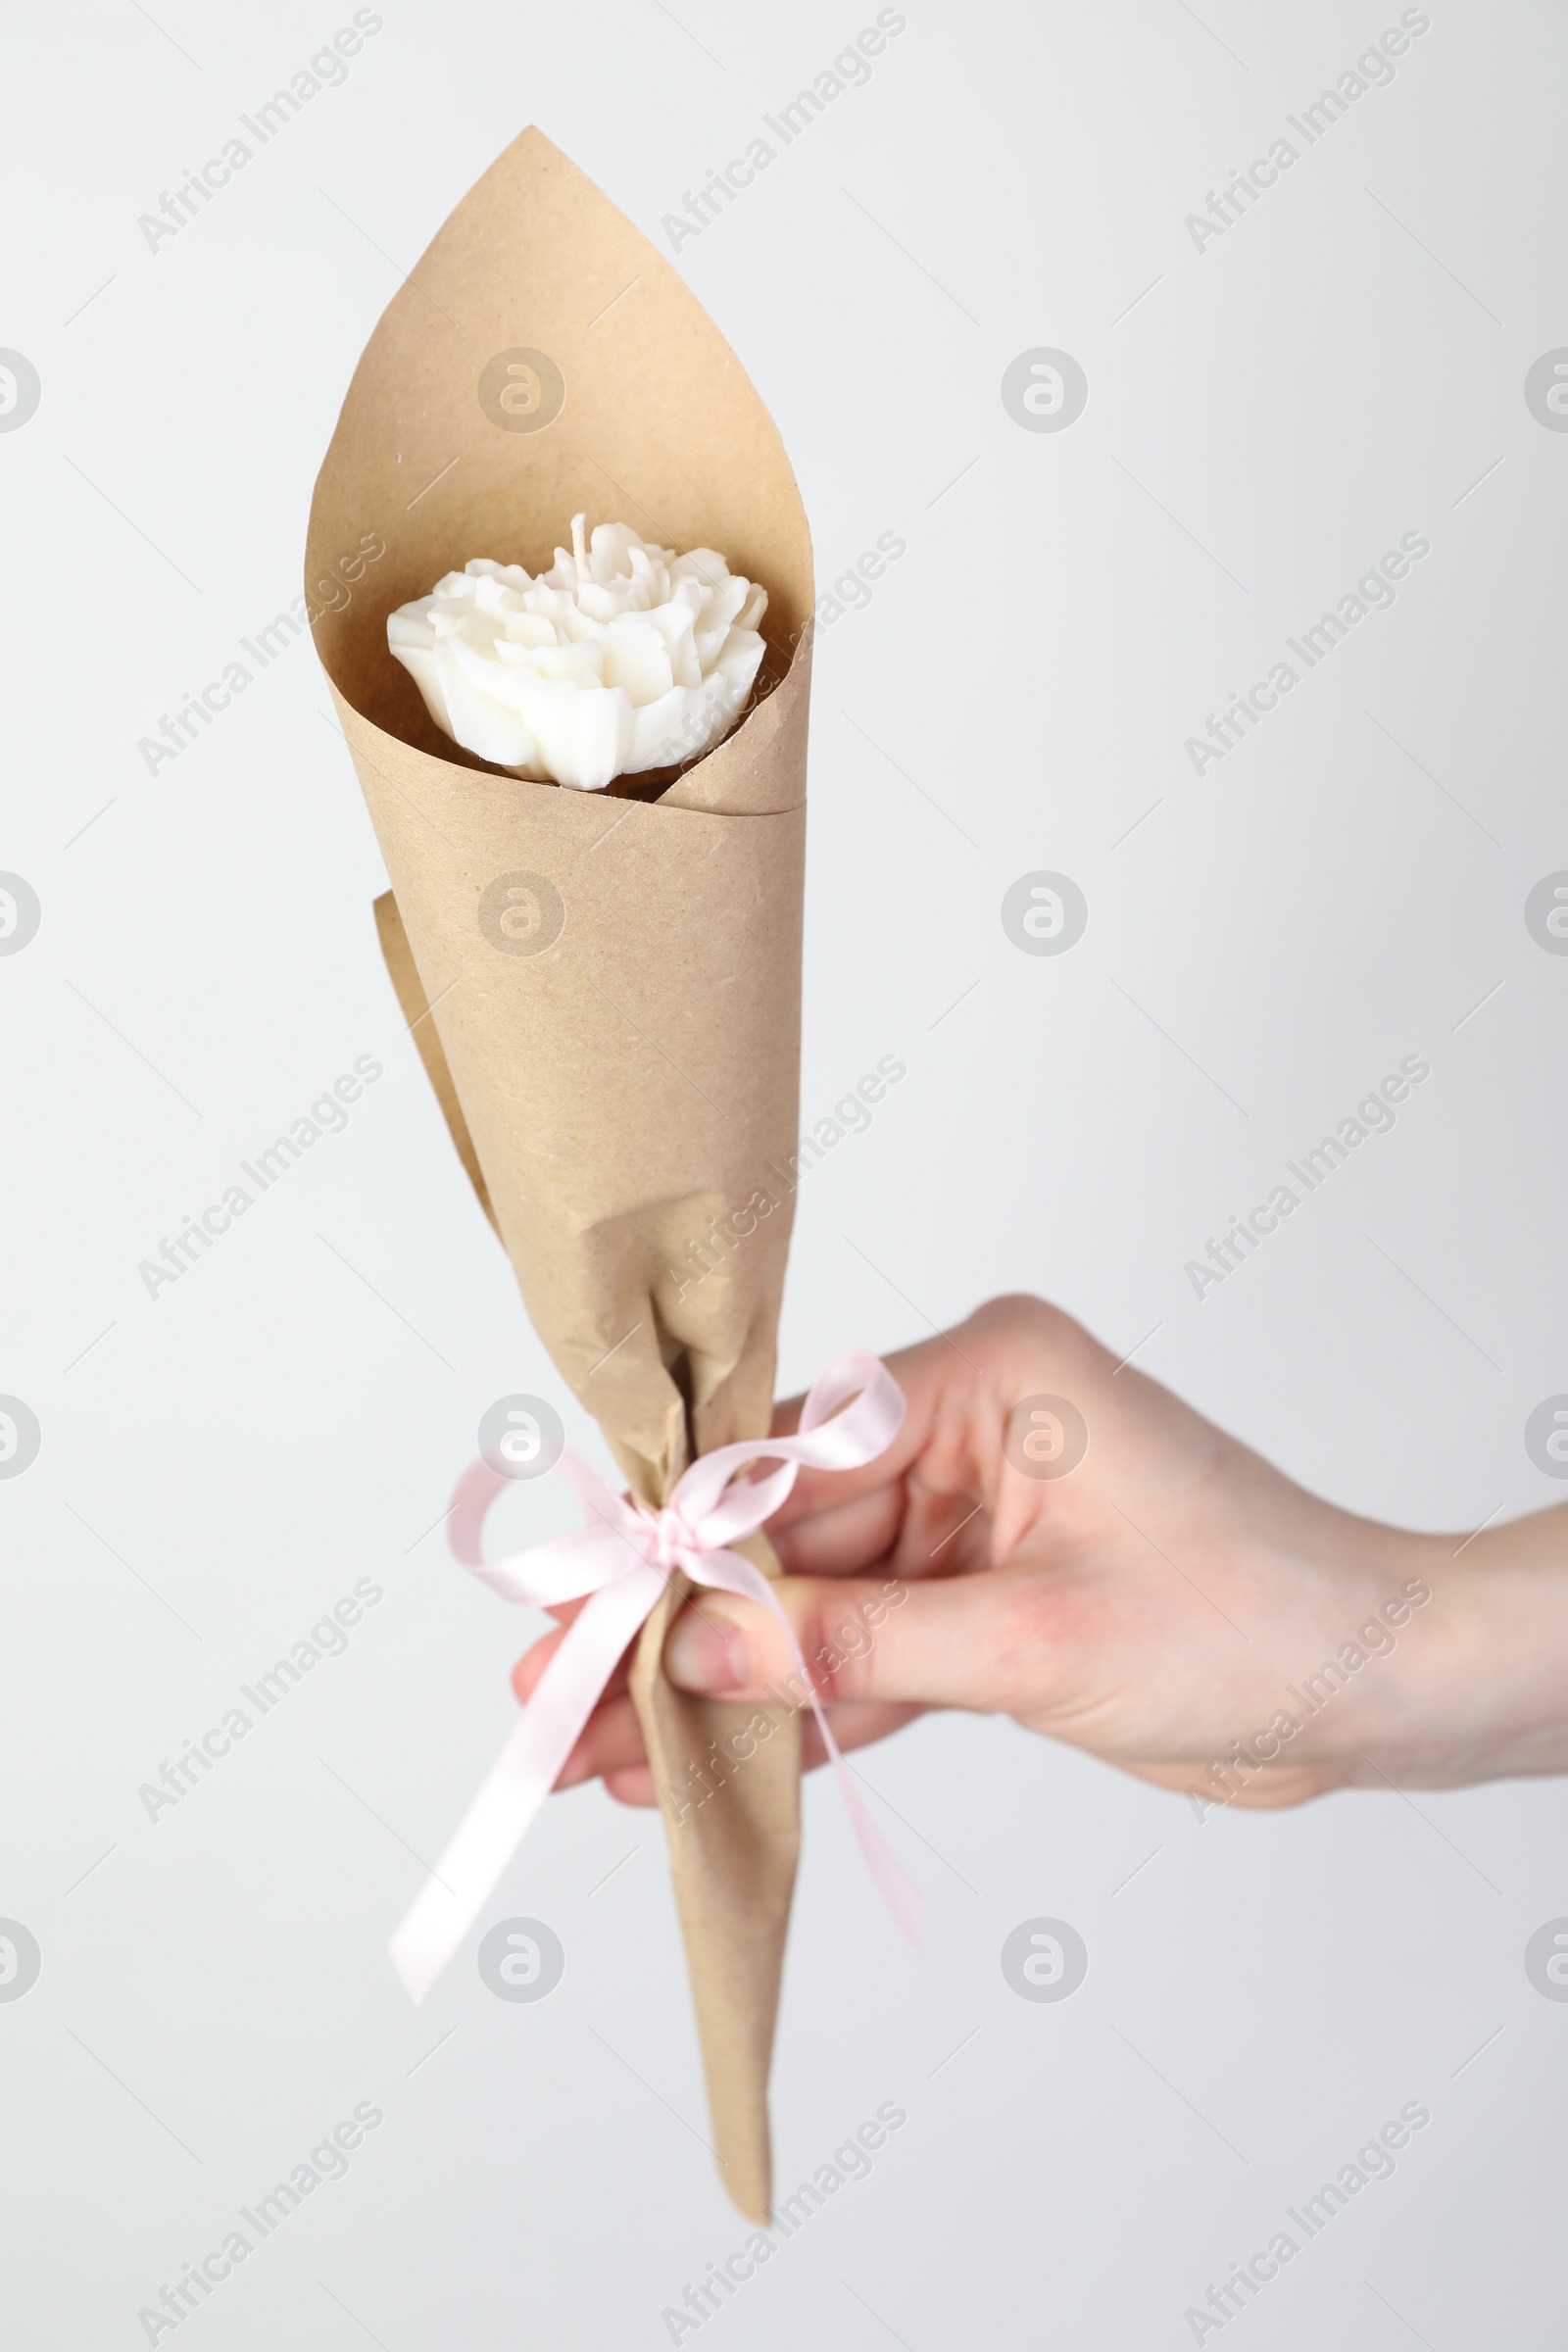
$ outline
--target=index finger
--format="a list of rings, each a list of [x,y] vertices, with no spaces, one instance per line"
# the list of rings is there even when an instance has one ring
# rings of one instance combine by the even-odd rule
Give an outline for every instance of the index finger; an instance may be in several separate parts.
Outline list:
[[[975,1368],[943,1337],[886,1356],[885,1364],[906,1397],[906,1412],[898,1435],[886,1450],[858,1468],[839,1471],[801,1467],[791,1493],[768,1524],[781,1532],[827,1511],[836,1511],[901,1483],[910,1465],[930,1450],[940,1424],[967,1429],[972,1419],[960,1392],[975,1386]],[[776,1406],[771,1427],[774,1435],[796,1435],[805,1398],[797,1396]]]

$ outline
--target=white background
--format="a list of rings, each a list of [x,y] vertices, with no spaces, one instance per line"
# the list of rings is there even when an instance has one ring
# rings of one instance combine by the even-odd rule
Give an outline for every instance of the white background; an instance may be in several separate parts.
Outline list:
[[[493,1397],[536,1390],[597,1443],[535,1341],[436,1115],[374,949],[378,853],[304,641],[156,779],[136,744],[296,594],[310,489],[352,368],[399,274],[515,131],[535,121],[649,233],[843,49],[874,10],[382,3],[383,30],[194,222],[151,253],[136,223],[352,13],[103,4],[11,16],[4,175],[13,245],[0,337],[40,370],[43,404],[0,448],[8,555],[1,861],[39,893],[39,936],[0,965],[8,1211],[0,1384],[39,1415],[43,1451],[0,1495],[5,1825],[0,1909],[38,1936],[43,1976],[0,2015],[7,2341],[28,2348],[144,2343],[137,2313],[355,2107],[385,2111],[356,2157],[183,2324],[196,2350],[662,2345],[662,2311],[747,2234],[716,2186],[659,1825],[586,1790],[551,1805],[488,1914],[544,1918],[566,1947],[564,1982],[537,2006],[493,1999],[466,1950],[418,2013],[393,1979],[384,1941],[510,1722],[507,1667],[533,1631],[424,1542]],[[1567,966],[1526,934],[1525,894],[1568,859],[1560,782],[1564,438],[1526,410],[1526,368],[1561,343],[1563,19],[1556,8],[1434,0],[1427,35],[1231,232],[1197,252],[1183,220],[1398,17],[1393,6],[908,6],[906,30],[677,262],[772,408],[804,487],[823,587],[888,530],[909,552],[819,643],[813,731],[803,1115],[811,1120],[887,1053],[909,1076],[803,1189],[782,1337],[789,1387],[850,1346],[896,1347],[1007,1288],[1059,1300],[1299,1479],[1362,1511],[1455,1533],[1560,1497],[1523,1450],[1526,1414],[1567,1384],[1560,1057]],[[1559,2344],[1565,2007],[1531,1989],[1524,1941],[1568,1905],[1559,1784],[1335,1798],[1285,1818],[1212,1818],[1003,1723],[928,1719],[865,1760],[886,1828],[927,1890],[930,1948],[916,1961],[866,1886],[830,1788],[813,1783],[774,2079],[781,2189],[893,2099],[909,2122],[702,2332],[729,2346],[1182,2345],[1186,2310],[1408,2100],[1432,2126],[1233,2326],[1258,2348]],[[1198,1301],[1183,1264],[1407,1054],[1432,1079],[1236,1277]],[[1408,530],[1433,552],[1240,750],[1197,779],[1183,742]],[[350,1121],[154,1301],[136,1266],[362,1054],[386,1065]],[[176,1807],[149,1822],[136,1791],[363,1576],[384,1591],[350,1642]],[[1019,2001],[998,1967],[1006,1933],[1042,1913],[1072,1921],[1091,1949],[1088,1983],[1059,2006]],[[1092,919],[1067,956],[1020,956],[998,916],[1006,886],[1043,866],[1076,878]],[[1020,431],[999,395],[1009,361],[1061,346],[1088,370],[1088,411],[1064,433]],[[508,1501],[515,1541],[573,1523],[554,1491]]]

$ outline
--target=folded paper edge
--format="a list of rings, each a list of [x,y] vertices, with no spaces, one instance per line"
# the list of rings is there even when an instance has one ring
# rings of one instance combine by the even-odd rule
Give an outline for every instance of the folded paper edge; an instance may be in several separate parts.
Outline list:
[[[459,1157],[486,1216],[499,1238],[499,1226],[434,1020],[429,1017],[429,1006],[393,892],[389,889],[374,901],[373,909],[381,953],[408,1030],[413,1037]]]

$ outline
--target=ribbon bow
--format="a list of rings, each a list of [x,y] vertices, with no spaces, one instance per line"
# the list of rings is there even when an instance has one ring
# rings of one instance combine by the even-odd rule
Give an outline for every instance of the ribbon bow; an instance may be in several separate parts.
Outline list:
[[[567,1449],[557,1464],[598,1523],[496,1563],[483,1562],[479,1545],[485,1512],[507,1481],[481,1459],[463,1474],[455,1494],[449,1541],[458,1559],[506,1600],[549,1607],[588,1595],[428,1881],[390,1941],[394,1964],[412,1999],[421,2001],[486,1902],[562,1769],[618,1661],[678,1568],[694,1583],[760,1601],[782,1623],[869,1873],[905,1933],[919,1944],[920,1896],[877,1833],[856,1789],[808,1678],[804,1658],[770,1580],[728,1545],[758,1529],[782,1505],[801,1467],[857,1468],[881,1454],[900,1431],[906,1407],[901,1391],[876,1356],[857,1350],[835,1361],[806,1398],[797,1435],[727,1445],[694,1461],[659,1511],[614,1492],[593,1468]]]

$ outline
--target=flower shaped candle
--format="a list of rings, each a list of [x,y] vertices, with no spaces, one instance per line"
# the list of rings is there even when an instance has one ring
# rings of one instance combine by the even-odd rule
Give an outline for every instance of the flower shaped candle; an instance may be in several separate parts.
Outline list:
[[[557,548],[554,567],[535,578],[522,567],[477,559],[440,580],[432,594],[402,607],[387,616],[388,648],[413,675],[437,725],[462,747],[520,777],[600,791],[618,776],[667,767],[701,756],[724,735],[749,697],[765,648],[758,627],[768,602],[764,589],[729,571],[724,557],[704,547],[682,554],[643,541],[624,523],[599,524],[586,542],[584,514],[572,517],[572,551]]]

